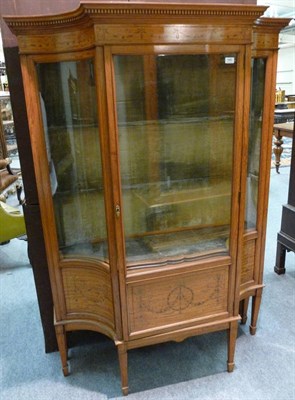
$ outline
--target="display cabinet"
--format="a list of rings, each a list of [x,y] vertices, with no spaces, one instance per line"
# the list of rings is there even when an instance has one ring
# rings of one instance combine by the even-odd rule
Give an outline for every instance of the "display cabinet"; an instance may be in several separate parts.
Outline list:
[[[56,332],[64,375],[68,375],[66,332],[85,329],[97,331],[113,339],[118,349],[123,394],[128,394],[127,350],[168,341],[180,341],[191,336],[221,330],[228,331],[228,371],[233,371],[240,302],[244,321],[249,297],[253,297],[252,333],[256,323],[262,287],[262,269],[267,193],[267,158],[270,154],[271,136],[267,131],[274,105],[275,47],[269,49],[271,38],[277,36],[280,24],[271,25],[273,20],[257,20],[266,9],[260,6],[125,2],[109,3],[82,3],[76,11],[49,17],[5,17],[6,22],[18,38],[39,201],[54,304]],[[267,152],[261,143],[267,141]]]

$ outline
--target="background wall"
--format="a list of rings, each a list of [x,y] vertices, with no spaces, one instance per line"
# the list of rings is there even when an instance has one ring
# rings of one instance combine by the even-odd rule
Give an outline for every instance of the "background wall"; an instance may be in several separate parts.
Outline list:
[[[279,52],[278,58],[277,77],[277,89],[282,88],[280,89],[285,90],[286,94],[295,94],[295,28],[293,34],[288,35],[292,41],[290,44],[281,46]],[[283,37],[287,35],[282,35]]]

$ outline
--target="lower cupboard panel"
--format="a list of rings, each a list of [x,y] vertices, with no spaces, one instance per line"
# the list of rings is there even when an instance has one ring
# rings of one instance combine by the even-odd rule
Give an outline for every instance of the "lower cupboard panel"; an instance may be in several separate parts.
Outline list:
[[[89,321],[94,320],[102,323],[113,329],[115,328],[114,313],[114,308],[112,296],[112,290],[110,272],[105,268],[101,266],[86,265],[86,261],[83,261],[74,266],[67,266],[66,268],[62,268],[62,272],[65,300],[67,315],[69,319],[74,319],[79,320],[84,319]]]
[[[200,319],[200,323],[207,318],[217,314],[225,315],[228,310],[228,294],[229,266],[222,266],[205,270],[183,274],[161,277],[156,280],[152,279],[146,279],[145,281],[130,283],[127,290],[129,333],[133,334],[137,332],[142,334],[144,330],[166,328],[170,325],[189,323],[189,321]]]
[[[252,239],[250,240],[244,239],[243,248],[242,268],[241,269],[241,285],[250,282],[252,282],[254,279],[255,255],[255,253],[256,239]]]

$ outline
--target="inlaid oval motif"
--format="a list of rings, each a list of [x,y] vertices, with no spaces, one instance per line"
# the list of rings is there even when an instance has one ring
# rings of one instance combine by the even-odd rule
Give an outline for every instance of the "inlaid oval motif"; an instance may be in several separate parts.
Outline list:
[[[183,285],[180,285],[175,288],[169,293],[167,301],[168,304],[170,309],[174,310],[179,312],[184,310],[190,306],[192,304],[194,295],[193,296],[193,291],[189,288]]]

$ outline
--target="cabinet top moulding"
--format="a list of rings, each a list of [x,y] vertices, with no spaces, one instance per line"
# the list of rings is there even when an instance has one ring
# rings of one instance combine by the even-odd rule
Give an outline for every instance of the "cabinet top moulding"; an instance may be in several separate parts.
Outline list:
[[[290,23],[291,19],[287,18],[267,18],[263,17],[256,20],[253,29],[253,48],[257,50],[278,50],[279,38],[278,33],[285,27]]]
[[[210,44],[251,44],[253,24],[263,13],[268,7],[248,5],[177,3],[149,3],[121,2],[107,3],[98,1],[90,3],[81,2],[79,7],[73,11],[56,15],[44,16],[5,16],[4,20],[13,33],[17,35],[20,54],[34,54],[65,53],[92,49],[97,45],[133,44]]]
[[[179,22],[194,22],[199,24],[218,23],[222,22],[223,24],[232,23],[232,18],[234,18],[236,24],[248,24],[252,22],[263,14],[267,7],[262,6],[239,4],[212,4],[182,3],[155,3],[151,2],[143,3],[122,1],[124,2],[109,2],[111,3],[97,1],[89,3],[82,1],[77,9],[72,11],[55,15],[29,16],[4,16],[5,21],[14,34],[18,35],[28,33],[43,33],[57,31],[67,28],[73,27],[73,28],[90,26],[96,23],[101,23],[106,24],[114,22],[128,24],[137,21],[143,23],[150,23],[150,19],[156,22],[162,22],[172,24]]]

